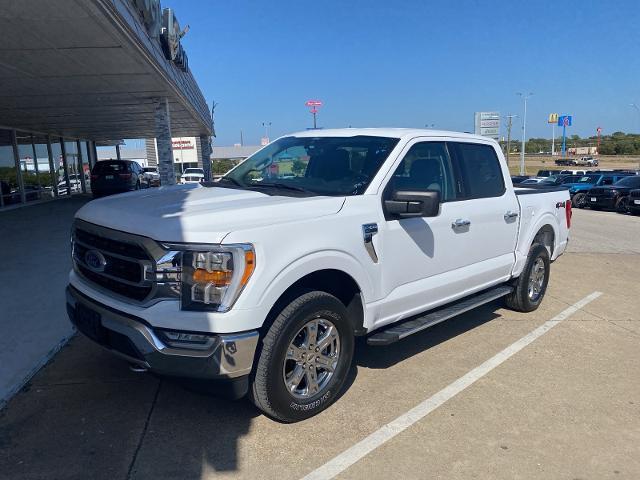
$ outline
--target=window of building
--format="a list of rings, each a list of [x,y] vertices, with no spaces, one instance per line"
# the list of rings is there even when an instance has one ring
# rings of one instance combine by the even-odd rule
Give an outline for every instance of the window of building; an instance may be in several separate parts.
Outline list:
[[[6,206],[16,203],[20,203],[21,199],[17,175],[16,164],[12,143],[12,136],[10,130],[0,129],[0,189],[1,193],[0,198],[0,207]]]

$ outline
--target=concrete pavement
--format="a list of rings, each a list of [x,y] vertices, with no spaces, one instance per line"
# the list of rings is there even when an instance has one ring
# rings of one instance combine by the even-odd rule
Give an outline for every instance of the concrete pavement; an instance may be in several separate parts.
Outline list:
[[[636,218],[609,213],[579,211],[575,213],[570,251],[552,266],[551,286],[541,308],[530,314],[515,313],[492,304],[454,319],[388,347],[369,347],[359,343],[347,393],[327,411],[306,422],[290,425],[278,424],[261,415],[247,402],[229,402],[185,389],[168,380],[128,372],[126,365],[81,337],[75,337],[0,414],[0,478],[182,478],[195,479],[224,478],[299,479],[450,384],[591,292],[600,291],[602,295],[450,400],[345,470],[337,478],[499,478],[640,479],[640,382],[635,381],[640,367],[640,336],[637,287],[640,258],[627,236],[640,238],[640,224]],[[629,228],[622,237],[611,232]]]

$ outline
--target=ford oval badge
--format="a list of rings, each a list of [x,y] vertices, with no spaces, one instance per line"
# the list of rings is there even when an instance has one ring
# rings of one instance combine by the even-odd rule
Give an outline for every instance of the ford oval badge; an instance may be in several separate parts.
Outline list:
[[[100,251],[96,250],[90,250],[86,252],[84,257],[85,263],[89,269],[95,272],[103,272],[105,268],[107,262],[104,256]]]

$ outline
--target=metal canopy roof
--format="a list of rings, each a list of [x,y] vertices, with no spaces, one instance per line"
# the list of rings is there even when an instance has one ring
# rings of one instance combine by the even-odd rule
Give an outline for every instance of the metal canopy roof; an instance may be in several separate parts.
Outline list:
[[[154,115],[154,98],[169,98],[172,136],[194,136],[212,133],[211,119],[206,102],[191,73],[182,71],[165,57],[158,39],[150,36],[129,0],[23,0],[4,2],[0,12],[0,29],[3,39],[0,45],[0,125],[43,133],[86,139],[107,140],[126,138],[155,138]]]

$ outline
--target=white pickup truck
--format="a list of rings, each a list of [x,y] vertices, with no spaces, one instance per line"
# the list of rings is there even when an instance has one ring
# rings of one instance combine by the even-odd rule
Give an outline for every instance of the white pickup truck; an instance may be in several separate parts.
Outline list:
[[[184,185],[127,193],[90,202],[77,212],[72,234],[73,267],[66,296],[70,318],[82,333],[141,368],[165,375],[206,380],[238,397],[248,394],[256,405],[269,416],[289,423],[307,418],[330,406],[342,389],[353,359],[355,336],[365,336],[369,345],[386,345],[490,301],[503,297],[508,307],[521,311],[535,311],[545,295],[552,261],[558,258],[567,246],[571,215],[569,195],[565,189],[513,188],[506,162],[496,141],[461,133],[403,129],[339,129],[306,131],[285,136],[263,148],[214,183]]]

